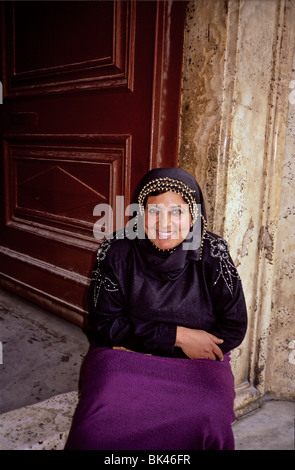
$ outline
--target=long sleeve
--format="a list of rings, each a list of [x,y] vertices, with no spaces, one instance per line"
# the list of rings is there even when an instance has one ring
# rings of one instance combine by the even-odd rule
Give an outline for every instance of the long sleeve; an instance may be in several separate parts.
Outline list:
[[[227,243],[221,238],[214,238],[209,236],[210,245],[211,267],[211,277],[210,275],[212,304],[216,318],[216,324],[209,332],[224,340],[224,342],[220,347],[224,353],[238,347],[244,338],[247,327],[247,310],[241,280],[230,256]]]
[[[245,302],[243,292],[241,286],[241,282],[237,279],[233,296],[229,298],[229,294],[223,292],[220,296],[220,289],[216,289],[215,298],[217,321],[215,328],[209,332],[224,340],[224,344],[220,345],[221,350],[225,353],[239,346],[244,338],[247,327],[247,316]]]
[[[94,334],[94,338],[97,344],[110,347],[115,346],[122,346],[135,351],[146,353],[151,353],[161,351],[171,353],[174,349],[176,334],[176,325],[162,322],[147,321],[143,321],[135,317],[130,316],[126,308],[128,296],[128,282],[133,273],[130,273],[130,264],[128,260],[128,251],[126,254],[126,244],[120,243],[120,239],[113,244],[108,241],[102,245],[98,253],[98,258],[93,273],[93,277],[90,286],[88,295],[89,309],[89,324]]]

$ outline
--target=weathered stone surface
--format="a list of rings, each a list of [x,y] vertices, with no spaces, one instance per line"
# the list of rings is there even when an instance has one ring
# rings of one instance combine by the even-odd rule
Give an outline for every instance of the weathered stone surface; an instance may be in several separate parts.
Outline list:
[[[77,404],[78,396],[77,392],[70,392],[65,394],[57,395],[43,402],[5,413],[0,415],[0,450],[59,450],[63,449],[67,438],[70,427],[73,414]]]
[[[185,34],[181,134],[179,165],[194,174],[202,187],[208,208],[209,228],[227,239],[243,282],[249,314],[249,327],[244,343],[231,355],[238,393],[237,402],[246,405],[268,391],[287,398],[294,397],[295,363],[294,292],[294,267],[295,253],[294,230],[295,110],[295,105],[289,102],[293,57],[295,49],[295,3],[289,0],[262,0],[217,2],[213,0],[188,2]]]

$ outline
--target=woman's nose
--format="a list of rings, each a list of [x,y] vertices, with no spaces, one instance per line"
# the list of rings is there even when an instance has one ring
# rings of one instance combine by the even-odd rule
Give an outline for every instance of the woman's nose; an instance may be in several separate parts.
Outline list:
[[[160,212],[159,219],[159,228],[165,230],[163,229],[168,229],[166,228],[170,227],[171,220],[171,216],[169,212],[170,211],[164,211],[164,210]]]

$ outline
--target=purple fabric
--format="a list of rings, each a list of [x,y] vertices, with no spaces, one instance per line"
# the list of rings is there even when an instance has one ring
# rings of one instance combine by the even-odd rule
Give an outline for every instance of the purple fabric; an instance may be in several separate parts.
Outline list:
[[[234,450],[234,440],[231,425],[235,418],[233,410],[234,392],[234,380],[230,365],[230,356],[226,354],[223,362],[206,359],[193,360],[153,356],[105,348],[96,348],[89,351],[84,362],[81,378],[81,394],[65,449],[110,450],[199,450],[203,449],[226,450]]]

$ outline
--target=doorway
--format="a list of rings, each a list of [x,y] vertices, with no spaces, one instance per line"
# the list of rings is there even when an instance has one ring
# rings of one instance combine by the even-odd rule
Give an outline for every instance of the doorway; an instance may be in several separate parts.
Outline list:
[[[93,227],[97,219],[93,214],[94,207],[101,202],[109,204],[115,209],[116,195],[124,196],[125,206],[129,204],[138,181],[149,168],[178,165],[178,136],[185,5],[183,1],[64,1],[54,2],[21,2],[2,2],[2,49],[3,113],[1,163],[0,262],[0,284],[76,324],[83,325],[87,314],[86,294],[99,242],[93,237]]]

